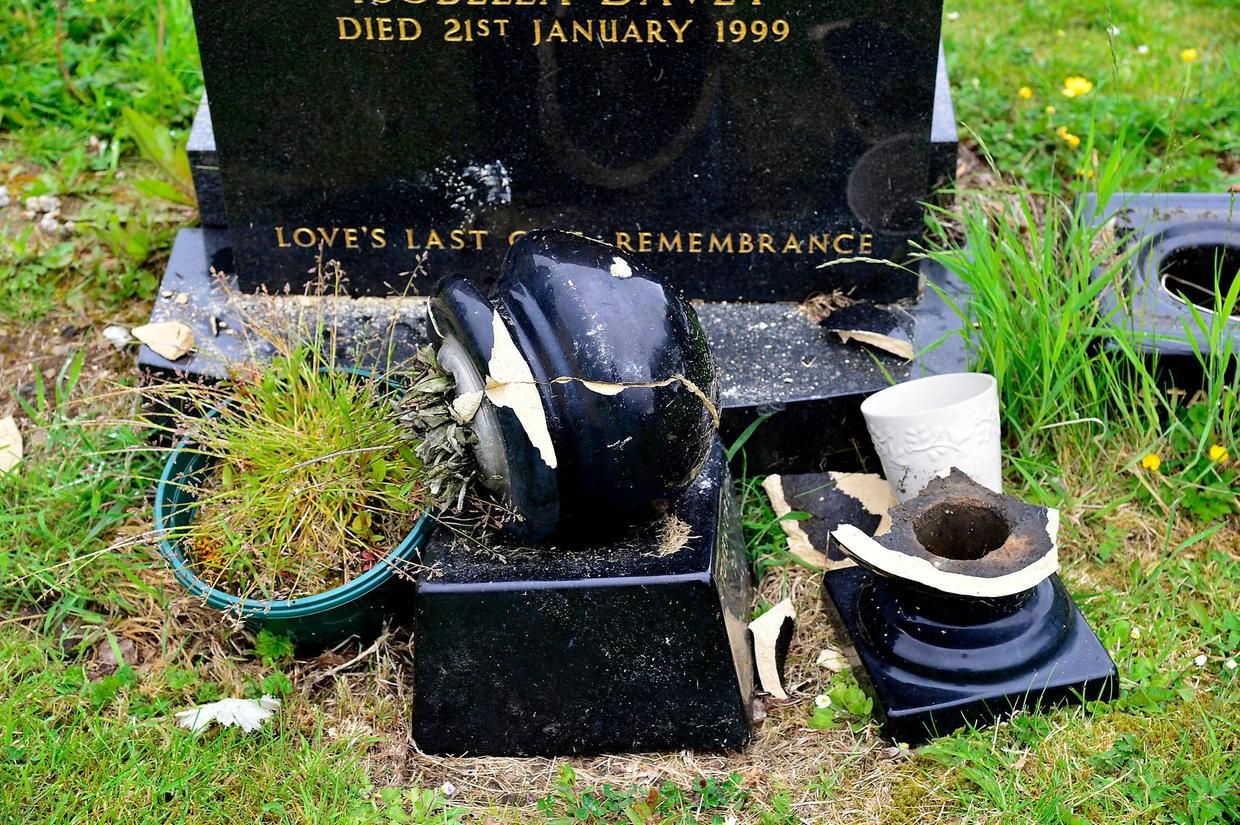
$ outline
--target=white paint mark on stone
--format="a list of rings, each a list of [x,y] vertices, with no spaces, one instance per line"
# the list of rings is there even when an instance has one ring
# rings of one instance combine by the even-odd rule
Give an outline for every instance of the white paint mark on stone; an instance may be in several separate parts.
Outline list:
[[[610,273],[613,277],[622,278],[628,278],[632,277],[633,273],[632,269],[629,263],[619,256],[613,257],[613,262],[610,268]]]

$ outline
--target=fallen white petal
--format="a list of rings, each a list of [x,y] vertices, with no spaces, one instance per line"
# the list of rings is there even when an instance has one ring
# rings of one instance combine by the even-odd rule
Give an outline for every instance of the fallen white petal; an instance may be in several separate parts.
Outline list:
[[[122,326],[116,325],[106,327],[103,331],[103,335],[114,348],[122,349],[132,343],[134,339],[129,330]]]
[[[833,672],[839,672],[847,667],[847,661],[840,651],[832,647],[827,647],[822,650],[818,656],[815,663],[819,666],[824,667]]]
[[[200,732],[215,722],[223,726],[238,726],[248,733],[258,730],[266,719],[270,718],[280,706],[280,701],[265,694],[260,700],[230,698],[175,713],[175,717],[179,725],[195,733]]]
[[[0,475],[6,474],[15,468],[21,461],[23,457],[23,441],[22,436],[14,418],[10,416],[0,420]]]

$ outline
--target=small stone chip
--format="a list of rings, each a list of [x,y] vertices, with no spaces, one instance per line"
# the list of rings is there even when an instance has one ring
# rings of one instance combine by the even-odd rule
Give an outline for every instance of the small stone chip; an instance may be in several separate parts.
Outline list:
[[[193,349],[195,342],[192,328],[180,321],[170,321],[144,325],[133,329],[132,333],[135,338],[145,344],[162,357],[170,361],[175,361],[183,357]]]

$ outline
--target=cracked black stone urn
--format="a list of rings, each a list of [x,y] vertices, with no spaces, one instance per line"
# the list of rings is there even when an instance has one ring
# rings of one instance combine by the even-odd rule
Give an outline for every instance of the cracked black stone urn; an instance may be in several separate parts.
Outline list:
[[[663,749],[737,747],[748,741],[754,668],[747,632],[752,586],[730,477],[718,434],[718,383],[713,360],[694,310],[655,275],[613,247],[565,232],[531,232],[514,244],[488,296],[466,277],[450,278],[431,304],[440,363],[457,378],[456,411],[475,431],[480,478],[505,513],[501,528],[479,532],[441,528],[424,551],[415,604],[414,740],[424,752],[481,755],[553,755]]]
[[[459,276],[448,280],[430,307],[442,364],[456,376],[461,396],[482,394],[474,423],[479,442],[477,452],[485,483],[511,505],[515,518],[509,530],[527,541],[542,541],[558,533],[588,531],[595,535],[666,511],[695,479],[716,436],[720,388],[706,339],[695,313],[652,273],[611,246],[564,232],[540,231],[522,236],[507,256],[489,299],[470,280]]]
[[[1058,513],[995,493],[954,469],[948,477],[932,480],[920,495],[893,509],[891,532],[873,539],[855,527],[842,526],[832,534],[835,545],[859,565],[827,572],[825,582],[827,604],[863,685],[874,697],[884,736],[915,745],[966,724],[985,724],[1021,708],[1113,698],[1118,692],[1117,669],[1056,575]]]

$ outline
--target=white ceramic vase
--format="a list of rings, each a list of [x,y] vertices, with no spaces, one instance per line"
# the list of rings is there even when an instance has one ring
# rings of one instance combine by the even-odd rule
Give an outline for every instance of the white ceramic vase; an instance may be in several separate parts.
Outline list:
[[[918,495],[930,480],[954,467],[959,469],[979,483],[998,493],[1002,493],[999,413],[997,383],[993,376],[981,373],[955,373],[917,379],[890,387],[871,396],[863,402],[861,409],[887,479],[901,503]]]

